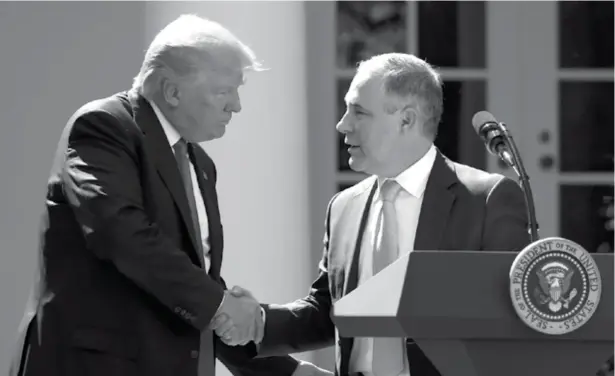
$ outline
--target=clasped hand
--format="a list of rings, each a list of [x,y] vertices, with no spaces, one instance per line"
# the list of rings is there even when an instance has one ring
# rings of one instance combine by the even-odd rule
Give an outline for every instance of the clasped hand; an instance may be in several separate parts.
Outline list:
[[[235,285],[231,290],[225,292],[224,301],[212,321],[210,327],[223,342],[230,346],[244,345],[253,340],[256,344],[261,343],[264,333],[264,319],[261,312],[261,308],[259,303],[249,291]]]

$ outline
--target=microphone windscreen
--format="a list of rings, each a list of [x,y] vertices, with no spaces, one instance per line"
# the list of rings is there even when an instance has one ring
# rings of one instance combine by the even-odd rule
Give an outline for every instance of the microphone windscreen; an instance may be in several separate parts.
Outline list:
[[[497,122],[497,121],[494,116],[490,113],[486,111],[479,111],[473,116],[472,121],[472,125],[476,132],[478,133],[481,126],[486,123],[491,122]]]

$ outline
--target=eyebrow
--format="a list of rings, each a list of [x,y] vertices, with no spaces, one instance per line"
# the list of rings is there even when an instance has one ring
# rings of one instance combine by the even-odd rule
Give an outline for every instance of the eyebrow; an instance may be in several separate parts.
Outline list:
[[[348,105],[347,106],[354,108],[356,111],[357,109],[359,110],[366,113],[370,113],[370,111],[369,111],[365,108],[359,104],[355,102],[356,103],[350,102],[346,104]]]

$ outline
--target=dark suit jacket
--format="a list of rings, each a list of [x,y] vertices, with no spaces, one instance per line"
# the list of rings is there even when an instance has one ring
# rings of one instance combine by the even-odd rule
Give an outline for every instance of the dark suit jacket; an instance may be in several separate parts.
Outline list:
[[[208,217],[211,248],[211,266],[209,275],[204,271],[190,219],[189,207],[175,159],[164,132],[151,107],[144,98],[130,91],[86,104],[72,116],[62,134],[48,184],[40,246],[41,266],[40,298],[36,302],[36,319],[30,323],[26,342],[30,346],[21,368],[24,376],[144,376],[197,375],[197,368],[200,331],[206,328],[220,304],[225,286],[220,274],[223,249],[223,233],[216,191],[216,168],[209,156],[197,145],[192,145],[190,151],[192,161],[203,174],[197,174]],[[253,344],[243,347],[227,347],[215,337],[216,355],[236,376],[292,375],[298,362],[289,356],[252,360],[256,350]]]
[[[268,305],[264,341],[258,355],[285,354],[336,345],[336,375],[347,376],[353,338],[336,338],[334,325],[331,319],[332,304],[357,287],[359,252],[368,213],[377,184],[373,176],[335,195],[328,205],[325,227],[324,248],[319,275],[312,285],[310,293],[307,297],[286,305]],[[491,174],[463,165],[451,162],[438,152],[425,191],[414,246],[414,250],[494,250],[519,251],[530,243],[526,207],[522,190],[514,181],[497,174]],[[416,345],[408,345],[412,376],[439,376],[438,372]]]

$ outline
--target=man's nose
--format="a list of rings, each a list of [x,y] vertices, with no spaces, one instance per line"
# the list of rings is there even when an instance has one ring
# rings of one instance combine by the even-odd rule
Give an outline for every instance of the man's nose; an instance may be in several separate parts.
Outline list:
[[[227,105],[229,113],[230,112],[238,113],[242,110],[241,101],[238,93],[235,93],[228,106]]]
[[[336,126],[336,130],[341,133],[346,133],[350,131],[351,125],[350,127],[350,123],[348,120],[348,112],[346,112],[338,122]]]

